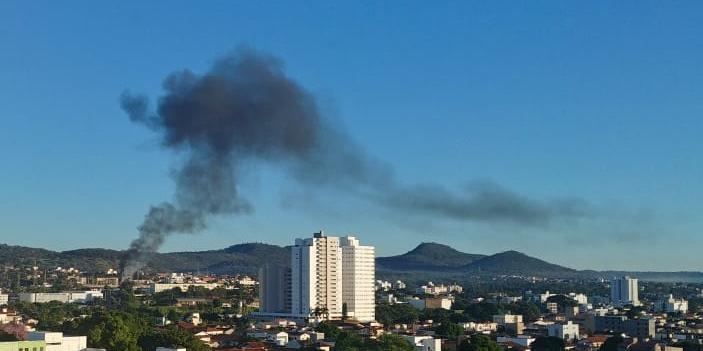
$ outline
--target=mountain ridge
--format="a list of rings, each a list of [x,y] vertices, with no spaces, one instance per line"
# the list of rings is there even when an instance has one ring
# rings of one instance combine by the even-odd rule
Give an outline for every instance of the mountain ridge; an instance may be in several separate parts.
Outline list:
[[[551,263],[514,250],[510,250],[490,255],[465,253],[442,243],[425,242],[407,252],[399,255],[376,258],[378,274],[379,278],[397,273],[406,274],[422,273],[422,277],[443,273],[458,275],[478,274],[483,275],[511,275],[557,277],[608,277],[627,274],[638,276],[641,280],[674,281],[690,281],[703,282],[703,272],[688,271],[665,272],[608,270],[604,271],[586,270],[578,270]],[[235,273],[256,274],[260,266],[266,261],[282,264],[288,263],[290,259],[290,248],[271,244],[252,242],[232,245],[222,249],[212,250],[157,253],[150,260],[147,266],[156,271],[187,272],[207,272],[219,274],[231,274]],[[56,251],[46,249],[0,244],[0,264],[7,266],[26,266],[73,267],[86,272],[103,272],[110,268],[116,268],[127,251],[101,248],[90,248]]]

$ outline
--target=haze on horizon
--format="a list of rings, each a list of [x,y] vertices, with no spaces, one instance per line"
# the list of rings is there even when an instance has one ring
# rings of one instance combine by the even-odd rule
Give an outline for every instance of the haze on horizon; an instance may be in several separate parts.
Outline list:
[[[218,59],[245,45],[280,59],[285,74],[313,96],[320,114],[376,164],[393,170],[392,190],[370,183],[374,193],[351,197],[347,186],[317,187],[299,182],[275,164],[237,166],[237,194],[253,204],[253,213],[208,218],[208,229],[195,236],[176,235],[167,239],[162,251],[215,249],[243,242],[266,242],[285,245],[322,227],[332,234],[356,233],[364,242],[377,246],[380,256],[399,254],[427,241],[443,243],[465,252],[489,254],[512,249],[572,268],[647,270],[703,270],[699,256],[703,182],[702,152],[703,48],[698,43],[703,27],[696,18],[703,4],[621,3],[460,3],[439,5],[423,3],[330,5],[322,2],[303,8],[291,4],[217,2],[198,7],[162,2],[103,5],[86,2],[72,8],[49,2],[0,4],[0,62],[6,75],[0,82],[0,149],[4,150],[0,210],[0,243],[61,249],[88,247],[128,248],[149,206],[173,199],[174,187],[170,172],[187,156],[160,147],[161,140],[145,128],[134,127],[121,109],[117,98],[126,89],[144,94],[154,105],[164,94],[161,84],[170,73],[186,69],[204,75]],[[490,189],[490,202],[500,207],[507,203],[526,209],[548,209],[549,221],[466,215],[463,192],[486,194],[475,189]],[[578,215],[550,215],[575,208]],[[398,203],[399,194],[414,201]]]

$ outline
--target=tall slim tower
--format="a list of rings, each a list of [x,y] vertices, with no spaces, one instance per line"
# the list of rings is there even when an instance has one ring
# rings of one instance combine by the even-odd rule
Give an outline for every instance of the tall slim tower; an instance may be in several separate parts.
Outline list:
[[[375,250],[373,246],[364,246],[360,245],[359,240],[352,236],[341,237],[340,243],[342,250],[342,274],[343,278],[342,287],[342,300],[344,305],[346,305],[346,317],[362,322],[370,322],[375,320]]]
[[[301,239],[296,239],[295,244],[292,248],[291,263],[292,270],[291,275],[292,315],[304,317],[314,316],[324,319],[337,319],[342,317],[342,252],[339,237],[328,237],[321,231],[314,234],[313,238]]]
[[[620,306],[631,304],[638,307],[640,304],[638,297],[638,280],[635,278],[631,278],[627,276],[619,277],[611,280],[611,300],[613,304]]]

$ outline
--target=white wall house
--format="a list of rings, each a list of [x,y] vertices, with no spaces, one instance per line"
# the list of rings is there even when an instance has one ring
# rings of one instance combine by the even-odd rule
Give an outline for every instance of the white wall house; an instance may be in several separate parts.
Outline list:
[[[577,340],[579,339],[579,325],[571,323],[573,322],[571,320],[564,324],[558,323],[547,326],[548,336],[557,337],[562,339],[566,341]]]
[[[35,331],[33,332],[28,332],[26,338],[30,341],[43,341],[46,343],[46,347],[45,351],[80,351],[86,349],[87,345],[87,336],[65,336],[60,332],[47,332]]]

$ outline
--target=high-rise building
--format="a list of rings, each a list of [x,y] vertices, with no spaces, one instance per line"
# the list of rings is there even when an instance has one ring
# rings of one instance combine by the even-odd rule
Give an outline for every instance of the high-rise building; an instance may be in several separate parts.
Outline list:
[[[373,246],[364,246],[360,245],[359,240],[352,236],[341,237],[340,243],[342,250],[342,293],[343,309],[346,315],[345,317],[362,322],[369,322],[375,320],[375,291],[374,287],[375,271],[375,250]]]
[[[290,313],[291,309],[291,271],[290,267],[267,263],[259,270],[260,290],[260,311],[267,313]]]
[[[640,304],[638,297],[638,280],[627,276],[611,279],[611,300],[614,305],[621,306],[630,304],[638,307]]]
[[[374,321],[376,308],[374,287],[375,271],[375,254],[374,247],[361,245],[358,239],[352,236],[341,237],[327,236],[321,231],[311,238],[295,240],[295,245],[291,249],[290,294],[290,315],[300,318],[339,319],[344,317],[362,322]],[[283,291],[279,288],[268,288],[264,286],[261,293],[264,300],[281,302],[281,297],[274,296],[276,291]],[[270,282],[265,272],[261,281],[263,285],[278,283],[280,278]],[[269,291],[271,296],[266,297]]]
[[[342,252],[339,237],[328,237],[321,231],[314,234],[313,238],[301,239],[296,239],[295,244],[292,248],[291,263],[292,268],[291,277],[292,286],[291,293],[292,314],[301,317],[307,317],[311,316],[323,319],[338,319],[342,317]]]

